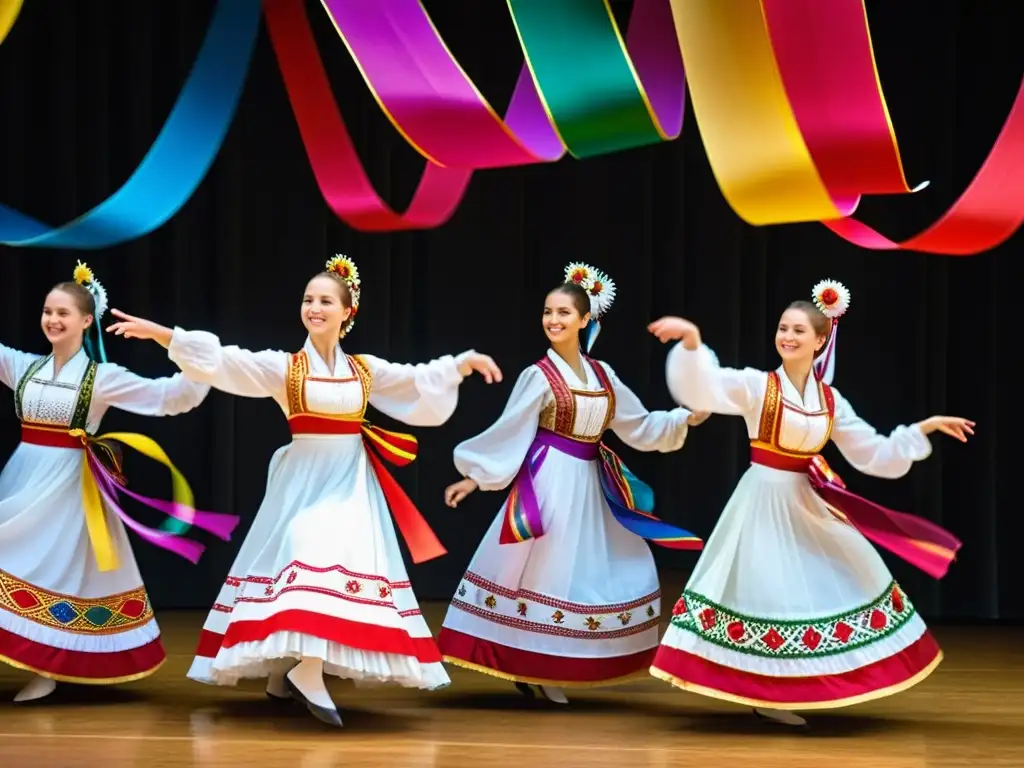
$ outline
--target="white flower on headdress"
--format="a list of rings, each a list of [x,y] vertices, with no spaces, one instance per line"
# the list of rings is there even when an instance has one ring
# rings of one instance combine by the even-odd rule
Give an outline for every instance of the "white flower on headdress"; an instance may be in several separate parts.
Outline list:
[[[615,298],[616,288],[615,284],[605,272],[595,270],[595,274],[589,287],[585,287],[590,297],[592,315],[597,319],[605,315],[613,303]]]
[[[325,269],[339,278],[348,286],[352,302],[350,318],[341,328],[340,337],[344,337],[354,326],[355,318],[358,312],[361,291],[359,273],[357,267],[351,259],[343,254],[337,254],[326,262]]]
[[[841,282],[827,279],[821,281],[815,285],[812,291],[812,298],[815,304],[821,312],[831,319],[836,320],[847,311],[850,305],[851,295],[848,289]]]
[[[108,308],[108,297],[105,289],[99,281],[95,279],[94,273],[85,263],[78,261],[73,273],[73,280],[87,289],[93,296],[95,307],[95,319],[98,321],[106,312]]]
[[[565,282],[577,284],[586,291],[590,299],[591,313],[596,321],[610,309],[615,297],[615,284],[607,274],[589,265],[577,262],[572,262],[565,269]]]

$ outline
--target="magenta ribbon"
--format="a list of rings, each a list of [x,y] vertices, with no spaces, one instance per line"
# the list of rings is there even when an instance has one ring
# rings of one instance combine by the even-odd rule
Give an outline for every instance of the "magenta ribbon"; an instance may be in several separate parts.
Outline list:
[[[826,504],[842,513],[850,524],[869,540],[893,553],[937,579],[944,577],[962,542],[940,526],[916,516],[891,510],[855,494],[846,489],[841,479],[831,471],[823,461],[813,460],[808,465],[809,479],[816,493]]]
[[[352,2],[348,0],[323,0],[324,6],[383,112],[413,147],[430,162],[444,167],[482,169],[555,161],[564,156],[566,149],[548,118],[527,66],[523,66],[504,121],[499,117],[451,55],[419,0],[376,0],[372,2]]]
[[[225,541],[229,541],[231,534],[240,521],[238,516],[198,510],[186,505],[151,498],[129,491],[100,460],[92,450],[87,448],[86,456],[100,494],[109,509],[113,510],[123,523],[147,542],[174,553],[196,564],[205,549],[205,545],[178,535],[146,527],[131,517],[117,504],[117,495],[119,491],[174,518],[206,531]]]

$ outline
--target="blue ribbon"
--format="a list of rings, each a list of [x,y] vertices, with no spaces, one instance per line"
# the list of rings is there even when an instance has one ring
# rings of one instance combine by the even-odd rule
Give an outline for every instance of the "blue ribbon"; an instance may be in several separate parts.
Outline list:
[[[261,0],[218,0],[211,23],[192,70],[162,130],[135,172],[120,189],[89,212],[60,227],[52,228],[0,203],[0,243],[17,247],[99,249],[114,246],[146,235],[164,224],[186,203],[205,176],[217,154],[233,118],[245,81],[258,32],[261,13]]]

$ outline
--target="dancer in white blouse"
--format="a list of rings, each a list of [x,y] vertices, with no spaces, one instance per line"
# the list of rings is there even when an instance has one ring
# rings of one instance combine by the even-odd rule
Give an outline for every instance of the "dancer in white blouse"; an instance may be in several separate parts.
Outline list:
[[[216,685],[234,685],[240,678],[269,678],[267,694],[277,699],[292,696],[304,702],[317,718],[339,727],[343,723],[324,684],[323,673],[362,682],[395,682],[404,686],[435,689],[450,682],[410,584],[389,512],[394,516],[416,563],[445,553],[425,521],[383,466],[380,456],[400,465],[415,459],[416,439],[369,426],[363,419],[368,405],[411,426],[442,425],[455,410],[461,380],[475,370],[489,382],[501,381],[501,373],[490,357],[471,351],[415,366],[391,363],[370,355],[346,356],[338,343],[351,329],[359,308],[360,283],[354,263],[338,255],[306,286],[300,312],[309,337],[296,354],[270,350],[255,352],[224,345],[211,333],[166,328],[113,310],[121,320],[109,329],[130,338],[152,339],[169,349],[169,356],[189,377],[240,396],[274,398],[286,416],[294,439],[270,461],[266,496],[204,626],[189,678]]]
[[[859,417],[839,392],[829,386],[834,368],[837,321],[849,304],[849,293],[842,284],[824,280],[813,289],[814,302],[796,301],[782,314],[774,340],[783,364],[774,371],[722,368],[702,341],[699,329],[687,320],[666,316],[649,327],[662,342],[681,341],[668,356],[668,385],[677,402],[717,413],[744,416],[751,442],[751,463],[728,503],[678,603],[651,670],[654,676],[695,693],[754,706],[757,714],[795,726],[806,722],[792,710],[840,707],[889,695],[921,682],[942,661],[941,649],[871,543],[882,546],[937,578],[944,575],[961,542],[926,520],[885,509],[851,493],[818,454],[830,438],[851,465],[865,474],[898,479],[932,452],[927,435],[939,431],[965,442],[975,423],[961,418],[935,416],[883,436]]]
[[[192,501],[186,483],[172,466],[180,492],[177,504],[166,506],[123,489],[117,452],[109,440],[117,439],[169,465],[160,448],[142,435],[94,436],[108,408],[117,408],[145,416],[168,416],[191,411],[203,401],[210,388],[179,375],[148,380],[106,361],[96,323],[106,309],[106,293],[87,266],[79,263],[72,282],[59,283],[46,295],[40,325],[52,349],[46,356],[22,352],[0,345],[0,382],[15,391],[15,409],[21,424],[21,441],[0,474],[0,660],[35,675],[14,699],[19,702],[43,698],[54,691],[57,681],[91,684],[110,684],[136,680],[152,674],[165,660],[159,630],[125,530],[126,524],[146,540],[195,560],[203,547],[165,531],[146,528],[127,516],[117,503],[117,496],[124,492],[181,518]],[[201,523],[226,539],[238,518],[207,515]],[[97,347],[90,345],[89,332],[97,332]]]
[[[521,692],[532,697],[534,684],[550,702],[567,703],[563,687],[610,685],[647,673],[658,643],[660,592],[654,560],[644,537],[668,547],[700,549],[700,539],[652,517],[653,494],[600,442],[606,429],[637,450],[669,452],[681,449],[690,427],[707,417],[681,409],[650,413],[608,365],[581,354],[579,333],[586,333],[588,352],[615,294],[609,277],[584,264],[569,264],[565,283],[547,294],[542,322],[551,347],[544,359],[522,371],[500,420],[481,434],[455,447],[455,466],[465,478],[446,489],[446,502],[453,508],[475,489],[498,490],[511,486],[510,495],[482,541],[457,590],[437,641],[447,662],[515,682]]]

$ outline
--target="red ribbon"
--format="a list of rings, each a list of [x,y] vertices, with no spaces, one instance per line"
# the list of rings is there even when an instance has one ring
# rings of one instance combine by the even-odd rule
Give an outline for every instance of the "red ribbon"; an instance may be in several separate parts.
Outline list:
[[[761,0],[764,18],[785,90],[805,144],[838,210],[851,215],[864,194],[909,193],[896,140],[878,77],[863,0]]]
[[[429,162],[405,213],[397,213],[377,194],[362,165],[335,100],[310,27],[304,4],[293,0],[264,0],[264,12],[271,40],[312,169],[325,201],[337,217],[357,230],[378,232],[434,228],[444,223],[455,213],[472,176],[473,170],[444,168]]]
[[[362,434],[366,452],[396,524],[408,547],[413,561],[418,564],[438,557],[448,553],[413,502],[385,467],[382,458],[397,466],[404,466],[414,461],[418,452],[418,442],[414,436],[382,429],[365,422],[326,418],[309,414],[301,414],[289,418],[289,427],[293,436],[304,434]]]

